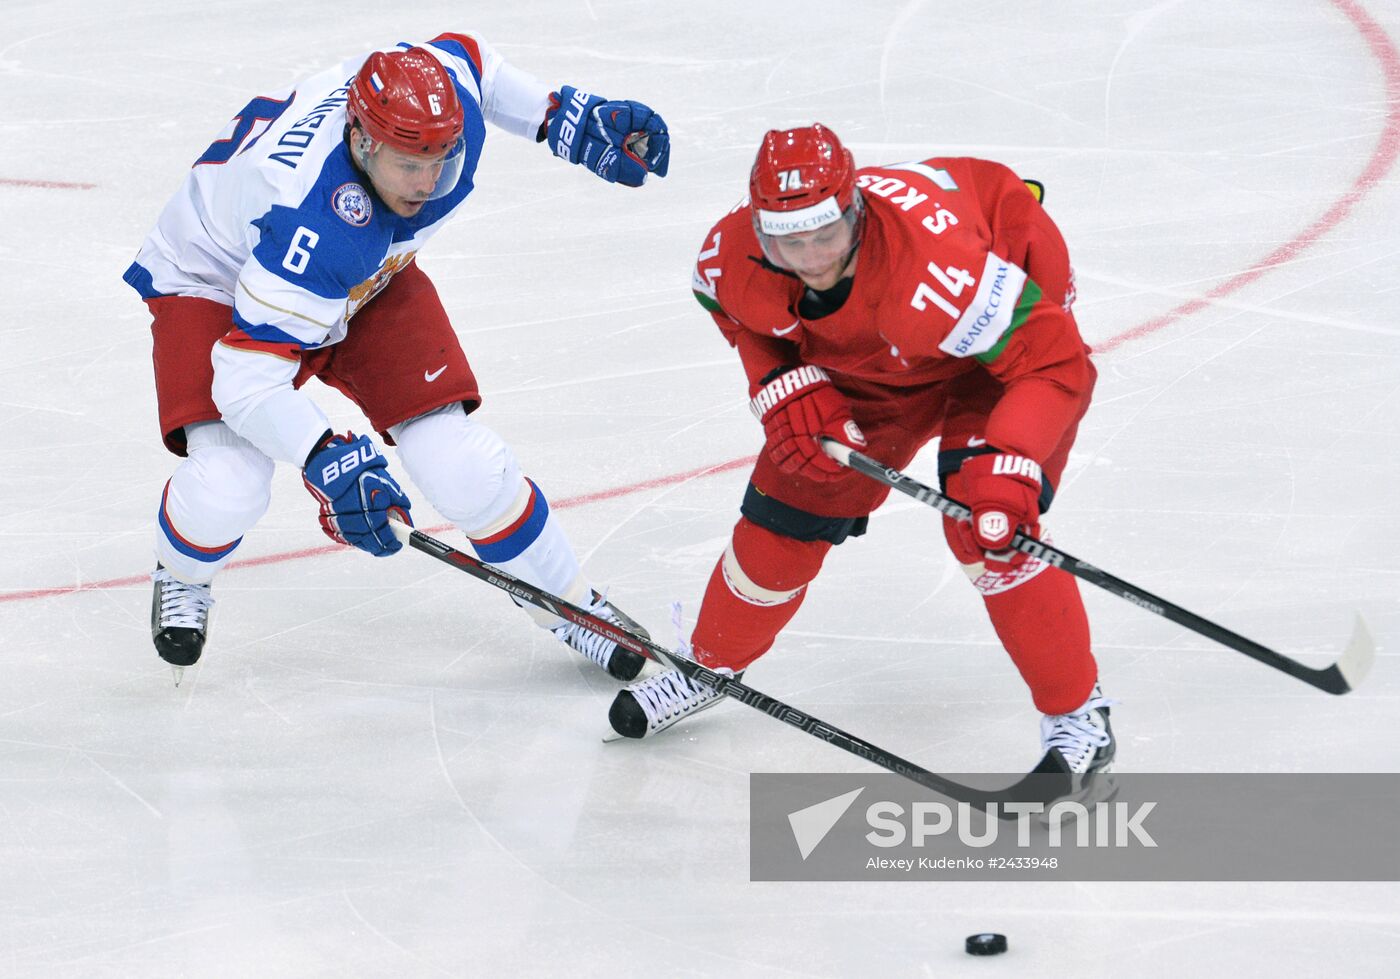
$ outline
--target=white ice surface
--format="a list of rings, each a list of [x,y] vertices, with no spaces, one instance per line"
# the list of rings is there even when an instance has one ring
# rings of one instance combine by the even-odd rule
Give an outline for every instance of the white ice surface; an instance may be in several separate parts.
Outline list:
[[[1101,381],[1053,515],[1064,548],[1254,638],[1319,665],[1338,653],[1358,609],[1381,643],[1376,671],[1360,692],[1335,699],[1095,590],[1085,590],[1127,772],[1397,772],[1400,507],[1400,224],[1400,5],[1393,0],[1060,3],[534,2],[496,5],[8,0],[0,46],[0,461],[0,976],[872,975],[1003,976],[1392,975],[1400,955],[1400,887],[1394,884],[1090,883],[773,884],[748,882],[748,772],[869,771],[863,762],[733,704],[645,744],[601,744],[614,683],[572,658],[489,588],[413,552],[379,562],[352,552],[328,553],[295,473],[279,473],[272,509],[222,578],[206,660],[175,690],[147,635],[153,515],[173,461],[157,440],[146,310],[119,277],[183,170],[247,99],[374,43],[476,28],[540,78],[653,103],[675,135],[671,176],[636,192],[606,186],[530,144],[493,132],[469,208],[423,255],[488,396],[480,416],[502,432],[559,509],[591,576],[662,639],[673,598],[694,608],[736,515],[746,469],[669,479],[752,455],[759,442],[735,358],[689,294],[690,264],[708,226],[738,200],[761,132],[818,118],[872,164],[939,153],[992,156],[1044,181],[1078,269],[1080,325],[1099,353]],[[936,771],[1016,771],[1035,761],[1037,715],[925,508],[899,498],[877,513],[868,536],[838,549],[779,647],[748,674],[752,684]],[[1001,959],[969,960],[961,939],[979,929],[1007,932],[1013,950]],[[338,426],[364,428],[347,400],[312,386]],[[911,468],[930,479],[931,451]]]

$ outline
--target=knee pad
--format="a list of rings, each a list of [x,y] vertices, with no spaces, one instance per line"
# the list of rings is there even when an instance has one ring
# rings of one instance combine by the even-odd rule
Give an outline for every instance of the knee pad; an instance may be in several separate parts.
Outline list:
[[[391,430],[401,461],[411,479],[437,511],[455,523],[470,539],[481,560],[576,604],[587,604],[591,590],[582,575],[576,557],[543,493],[523,475],[511,450],[493,430],[469,417],[458,403],[405,421]],[[524,610],[547,629],[558,625],[561,619],[528,606]]]
[[[157,559],[182,580],[198,583],[208,580],[230,557],[244,535],[264,515],[270,502],[274,462],[250,443],[236,435],[222,421],[186,426],[189,453],[165,486],[158,516]]]
[[[469,417],[458,403],[410,419],[391,429],[399,457],[409,477],[436,510],[474,538],[487,537],[519,516],[529,502],[530,490],[510,449],[495,431]]]
[[[1030,581],[1045,571],[1050,566],[1045,562],[1035,558],[1029,558],[1023,564],[1007,571],[990,571],[982,562],[961,565],[973,585],[985,598],[1005,593]]]
[[[943,520],[944,535],[950,549],[973,585],[984,597],[1003,593],[1021,585],[1042,573],[1050,565],[1036,558],[1029,558],[1019,566],[1007,571],[990,571],[986,568],[982,551],[970,545],[955,529],[957,521],[945,516]],[[960,474],[957,469],[966,458],[986,451],[980,448],[943,453],[939,456],[940,471],[946,465],[952,466],[951,471],[939,473],[946,493],[957,499],[963,498]],[[1042,492],[1042,514],[1048,506],[1054,490],[1047,483]],[[1041,525],[1042,540],[1050,541],[1042,518]]]
[[[815,578],[832,544],[826,540],[801,541],[775,533],[742,517],[737,525],[720,563],[726,584],[735,595],[752,605],[769,606],[787,603],[797,597],[809,582]]]
[[[954,520],[944,517],[945,539],[973,586],[985,597],[1004,593],[1029,581],[1045,571],[1050,566],[1044,561],[1030,556],[1021,565],[1006,571],[991,571],[987,569],[981,552],[967,547],[960,536],[953,530]],[[1049,543],[1050,539],[1042,523],[1041,539]]]

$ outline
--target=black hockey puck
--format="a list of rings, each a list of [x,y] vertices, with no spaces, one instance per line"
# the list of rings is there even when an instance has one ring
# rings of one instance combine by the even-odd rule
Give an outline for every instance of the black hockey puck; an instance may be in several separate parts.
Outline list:
[[[966,952],[971,955],[982,956],[996,955],[1006,952],[1008,947],[1006,938],[1003,934],[991,933],[979,933],[967,937],[965,941]]]

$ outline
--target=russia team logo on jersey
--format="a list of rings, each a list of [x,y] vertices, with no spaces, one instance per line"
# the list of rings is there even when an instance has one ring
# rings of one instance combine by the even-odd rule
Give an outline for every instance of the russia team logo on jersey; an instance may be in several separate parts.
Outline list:
[[[362,185],[353,182],[341,185],[333,193],[331,202],[334,213],[353,226],[362,227],[368,224],[373,214],[373,207],[371,195]]]

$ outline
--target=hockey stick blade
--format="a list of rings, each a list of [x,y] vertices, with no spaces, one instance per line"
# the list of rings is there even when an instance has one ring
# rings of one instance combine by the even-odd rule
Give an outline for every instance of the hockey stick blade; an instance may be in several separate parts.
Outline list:
[[[1340,659],[1325,668],[1313,668],[1258,643],[1112,575],[1049,544],[1018,532],[1009,547],[1030,555],[1117,596],[1138,607],[1169,620],[1321,690],[1338,695],[1350,692],[1364,680],[1374,662],[1375,645],[1361,615],[1357,614],[1352,636]],[[969,507],[916,480],[834,440],[823,439],[823,448],[834,460],[935,509],[954,520],[969,521],[972,516]]]
[[[690,680],[710,686],[725,695],[819,739],[954,800],[979,805],[1010,802],[1040,802],[1047,805],[1072,791],[1073,781],[1058,752],[1048,752],[1032,772],[1004,790],[977,789],[936,774],[729,677],[713,671],[567,601],[548,593],[391,517],[390,525],[397,538],[405,545],[429,555],[534,606],[576,624],[684,674]]]

